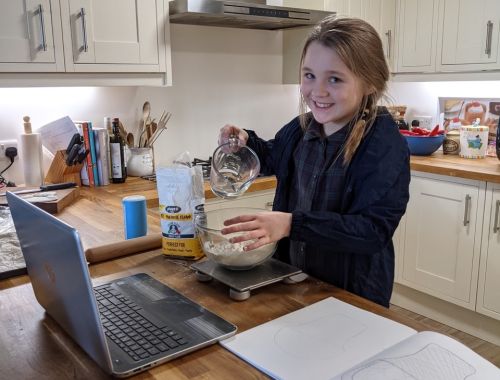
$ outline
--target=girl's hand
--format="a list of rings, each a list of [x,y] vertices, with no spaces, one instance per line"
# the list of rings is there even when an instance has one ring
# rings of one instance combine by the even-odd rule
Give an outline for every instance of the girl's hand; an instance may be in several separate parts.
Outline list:
[[[248,138],[248,133],[242,129],[232,125],[225,125],[220,131],[218,141],[218,145],[226,144],[229,140],[230,136],[234,136],[233,135],[237,137],[241,146],[242,146],[246,145]]]
[[[279,240],[284,237],[289,236],[292,218],[292,214],[288,213],[272,211],[258,213],[253,215],[243,215],[224,221],[225,228],[220,232],[224,235],[236,232],[246,232],[238,236],[230,239],[230,243],[237,243],[252,240],[256,240],[244,247],[245,251],[249,251]]]

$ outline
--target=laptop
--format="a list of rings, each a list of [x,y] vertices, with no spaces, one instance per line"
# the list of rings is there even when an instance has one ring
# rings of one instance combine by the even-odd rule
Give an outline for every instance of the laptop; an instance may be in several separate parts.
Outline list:
[[[145,273],[118,279],[93,288],[84,253],[78,233],[74,228],[12,193],[8,192],[7,199],[36,299],[45,310],[81,347],[97,364],[107,372],[117,377],[127,377],[229,337],[237,333],[235,326]]]

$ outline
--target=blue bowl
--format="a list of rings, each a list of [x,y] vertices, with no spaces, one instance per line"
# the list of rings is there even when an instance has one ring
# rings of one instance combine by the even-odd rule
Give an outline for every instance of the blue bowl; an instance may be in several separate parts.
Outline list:
[[[405,135],[406,140],[411,154],[416,155],[423,156],[430,155],[436,151],[442,144],[445,138],[444,134],[431,137],[422,136],[409,136]]]

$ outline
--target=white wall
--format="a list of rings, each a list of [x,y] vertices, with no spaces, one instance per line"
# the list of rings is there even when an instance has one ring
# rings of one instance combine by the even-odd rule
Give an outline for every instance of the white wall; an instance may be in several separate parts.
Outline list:
[[[264,138],[271,138],[277,130],[297,114],[298,106],[298,86],[282,86],[281,32],[208,27],[199,27],[187,25],[172,25],[173,71],[173,86],[165,88],[140,88],[134,101],[137,109],[146,99],[151,102],[153,116],[158,118],[164,109],[173,113],[165,131],[155,145],[155,163],[162,165],[169,164],[176,155],[186,150],[198,158],[208,158],[216,147],[219,128],[228,123],[254,130]]]

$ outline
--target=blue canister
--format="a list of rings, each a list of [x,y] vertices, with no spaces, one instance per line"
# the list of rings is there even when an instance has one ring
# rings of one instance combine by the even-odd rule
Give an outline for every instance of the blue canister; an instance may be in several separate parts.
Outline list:
[[[125,239],[131,239],[147,235],[147,215],[146,198],[141,195],[133,195],[122,198],[124,222]]]

